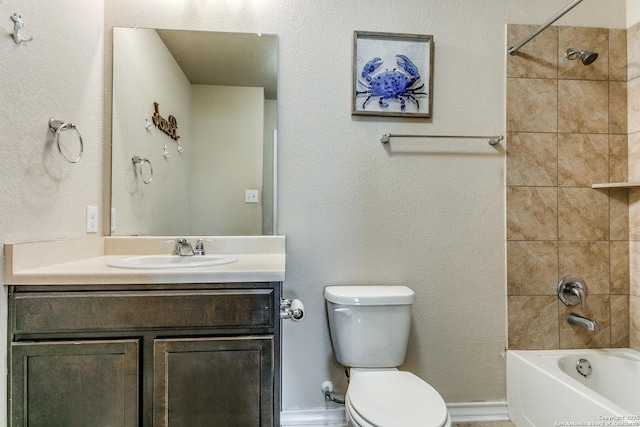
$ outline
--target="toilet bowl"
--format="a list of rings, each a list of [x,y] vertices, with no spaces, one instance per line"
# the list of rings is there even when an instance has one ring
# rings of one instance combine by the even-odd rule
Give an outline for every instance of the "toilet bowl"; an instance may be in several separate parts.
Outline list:
[[[346,414],[350,427],[450,427],[451,423],[445,402],[434,388],[414,374],[396,369],[404,362],[411,321],[410,311],[414,300],[414,292],[406,286],[327,286],[324,291],[332,343],[337,360],[345,366],[350,367],[350,380],[345,398]]]
[[[415,375],[409,372],[392,369],[383,370],[377,369],[358,369],[352,368],[350,381],[345,399],[346,412],[349,426],[356,427],[371,427],[375,426],[394,427],[420,426],[429,427],[451,427],[451,421],[444,401],[435,389]]]

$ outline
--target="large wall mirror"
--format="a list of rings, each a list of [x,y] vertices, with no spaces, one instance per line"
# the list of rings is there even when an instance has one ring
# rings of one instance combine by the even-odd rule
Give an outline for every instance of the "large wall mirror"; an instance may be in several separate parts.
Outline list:
[[[277,234],[276,226],[277,78],[277,35],[131,28],[114,28],[113,53],[112,150],[112,205],[116,219],[111,235],[248,235]]]

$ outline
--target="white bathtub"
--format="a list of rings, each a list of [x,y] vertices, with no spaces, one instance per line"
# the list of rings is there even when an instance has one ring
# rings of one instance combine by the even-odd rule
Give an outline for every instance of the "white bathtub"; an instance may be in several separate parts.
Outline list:
[[[592,350],[559,350],[537,351],[511,350],[507,352],[507,400],[510,419],[518,427],[532,426],[536,427],[585,426],[640,426],[640,352],[629,349],[596,349]],[[576,366],[579,359],[586,359],[591,363],[592,372],[585,378],[577,371]]]

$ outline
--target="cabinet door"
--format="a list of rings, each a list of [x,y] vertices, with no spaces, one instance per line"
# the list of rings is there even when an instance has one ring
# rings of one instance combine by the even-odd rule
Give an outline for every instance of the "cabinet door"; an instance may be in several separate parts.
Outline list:
[[[272,426],[274,421],[274,336],[250,336],[191,339],[176,339],[156,340],[154,355],[154,427],[243,426]]]
[[[11,421],[13,427],[23,426],[36,427],[138,426],[138,383],[139,373],[138,340],[118,340],[114,341],[100,341],[17,343],[11,343]]]

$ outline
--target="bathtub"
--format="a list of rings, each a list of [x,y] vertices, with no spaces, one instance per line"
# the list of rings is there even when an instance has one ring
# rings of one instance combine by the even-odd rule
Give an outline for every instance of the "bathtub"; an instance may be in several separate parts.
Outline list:
[[[510,419],[518,427],[531,426],[535,427],[588,426],[640,426],[640,352],[629,349],[596,349],[592,350],[553,350],[537,351],[511,350],[507,352],[507,400]],[[576,367],[580,359],[589,360],[591,367],[591,373],[585,377],[579,373]]]

